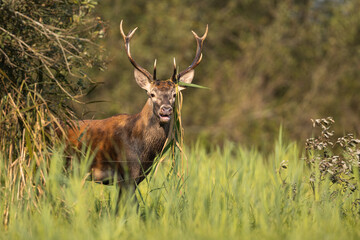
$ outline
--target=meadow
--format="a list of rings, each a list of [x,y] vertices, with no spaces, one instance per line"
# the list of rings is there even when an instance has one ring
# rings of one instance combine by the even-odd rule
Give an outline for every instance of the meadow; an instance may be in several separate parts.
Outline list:
[[[338,184],[334,184],[329,178],[321,178],[319,170],[305,164],[303,147],[295,143],[285,143],[281,136],[273,142],[272,153],[264,154],[254,149],[246,149],[239,144],[227,143],[222,147],[205,148],[201,142],[186,148],[187,159],[184,164],[185,174],[180,178],[174,174],[169,174],[170,164],[166,157],[159,165],[158,170],[140,184],[137,194],[138,208],[130,194],[125,194],[121,200],[118,214],[115,214],[117,191],[116,186],[105,186],[89,181],[85,181],[90,155],[85,155],[80,164],[76,164],[68,171],[63,170],[64,157],[60,150],[52,154],[50,166],[36,169],[33,164],[21,163],[17,171],[12,171],[13,175],[8,175],[10,165],[5,165],[1,158],[0,187],[0,209],[2,221],[0,239],[360,239],[360,219],[359,191],[352,191]],[[24,173],[32,175],[34,181],[23,182]],[[359,174],[356,170],[355,178],[359,183]]]
[[[360,143],[359,135],[360,89],[360,0],[336,1],[270,1],[266,0],[188,1],[107,0],[66,1],[0,0],[0,239],[243,239],[360,239],[360,193],[359,189]],[[173,72],[172,59],[176,57],[180,71],[193,60],[195,43],[190,31],[203,33],[208,23],[209,35],[204,44],[203,61],[197,69],[193,87],[206,86],[208,90],[188,88],[184,93],[184,105],[179,93],[174,112],[175,123],[164,154],[157,159],[150,174],[138,187],[135,195],[125,192],[117,205],[118,191],[116,184],[107,186],[88,180],[93,153],[85,150],[73,157],[72,165],[65,162],[69,154],[55,132],[62,129],[69,120],[106,118],[121,113],[136,113],[143,106],[146,96],[134,80],[134,72],[125,53],[119,28],[121,18],[126,24],[126,30],[140,27],[133,43],[134,56],[141,65],[152,66],[154,58],[159,60],[158,75],[169,77]],[[309,125],[310,118],[332,117],[312,120],[314,127],[320,128],[320,136],[310,138],[314,131]],[[284,136],[278,125],[288,130]]]

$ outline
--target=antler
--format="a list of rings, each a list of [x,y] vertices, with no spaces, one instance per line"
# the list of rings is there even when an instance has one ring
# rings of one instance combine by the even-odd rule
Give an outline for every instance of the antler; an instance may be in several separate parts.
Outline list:
[[[134,34],[137,29],[137,26],[134,30],[130,31],[128,35],[125,35],[122,26],[123,20],[121,20],[120,25],[120,31],[123,37],[125,45],[126,52],[129,59],[131,63],[134,67],[145,75],[150,81],[154,79],[152,75],[145,69],[138,65],[132,57],[130,51],[130,41]],[[156,74],[156,62],[154,68],[154,74]]]
[[[206,27],[206,30],[203,36],[201,37],[199,37],[193,30],[192,32],[196,40],[197,44],[197,48],[194,60],[193,61],[190,66],[183,71],[178,74],[177,76],[177,80],[184,75],[193,69],[200,63],[202,59],[202,55],[201,50],[202,52],[203,43],[207,35],[208,31],[208,24]]]

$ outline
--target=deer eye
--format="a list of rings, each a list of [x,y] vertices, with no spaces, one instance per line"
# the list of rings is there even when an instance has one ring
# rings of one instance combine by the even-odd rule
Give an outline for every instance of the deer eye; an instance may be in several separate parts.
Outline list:
[[[176,93],[174,93],[173,96],[174,99],[176,97]]]
[[[151,98],[154,98],[155,96],[154,92],[153,94],[152,92],[150,95]]]

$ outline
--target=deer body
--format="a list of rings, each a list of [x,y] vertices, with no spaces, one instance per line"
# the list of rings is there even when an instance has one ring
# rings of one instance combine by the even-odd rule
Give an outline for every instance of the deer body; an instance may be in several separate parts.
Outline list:
[[[189,83],[193,80],[194,74],[194,68],[200,63],[202,56],[201,54],[202,46],[207,34],[207,27],[204,36],[200,38],[193,32],[197,42],[197,49],[195,57],[192,64],[177,75],[175,59],[174,60],[174,68],[172,78],[165,80],[160,80],[156,79],[156,59],[154,65],[154,73],[153,75],[136,63],[131,56],[130,49],[130,41],[136,29],[125,35],[120,21],[120,30],[125,42],[125,48],[129,59],[134,68],[134,74],[137,84],[147,92],[148,98],[141,112],[133,115],[122,114],[101,120],[85,120],[73,123],[67,130],[66,134],[70,144],[80,149],[84,143],[95,152],[95,156],[91,166],[91,171],[93,180],[106,183],[113,180],[116,175],[120,186],[136,185],[144,179],[155,158],[161,151],[165,143],[169,133],[174,104],[177,92],[185,88],[178,85],[179,82]]]
[[[132,115],[122,114],[101,120],[87,120],[81,121],[69,130],[68,135],[69,141],[80,149],[83,142],[91,143],[91,147],[96,153],[94,160],[91,166],[93,180],[99,182],[106,182],[114,178],[115,173],[119,179],[119,184],[133,182],[137,184],[141,182],[146,175],[145,174],[151,166],[155,158],[161,151],[164,145],[168,135],[170,127],[170,122],[166,123],[161,123],[153,113],[153,106],[152,102],[149,98],[140,113]]]

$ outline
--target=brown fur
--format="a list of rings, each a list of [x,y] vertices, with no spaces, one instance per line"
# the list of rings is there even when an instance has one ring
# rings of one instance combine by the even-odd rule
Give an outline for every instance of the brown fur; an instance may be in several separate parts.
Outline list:
[[[76,122],[68,129],[67,134],[68,139],[71,145],[81,148],[84,143],[90,146],[92,150],[96,152],[95,157],[91,166],[93,180],[105,183],[113,179],[116,174],[120,180],[120,185],[127,184],[139,183],[144,179],[156,156],[161,152],[167,137],[169,131],[170,123],[160,123],[158,118],[154,113],[154,105],[150,97],[140,113],[132,115],[123,114],[100,120],[85,120]],[[170,90],[168,86],[166,90]]]

